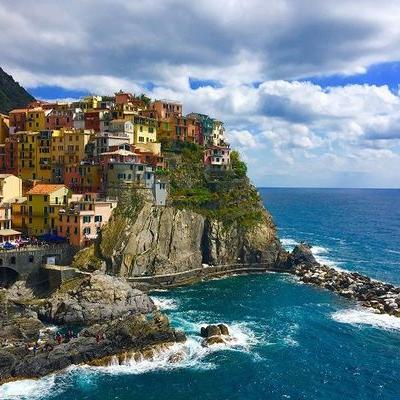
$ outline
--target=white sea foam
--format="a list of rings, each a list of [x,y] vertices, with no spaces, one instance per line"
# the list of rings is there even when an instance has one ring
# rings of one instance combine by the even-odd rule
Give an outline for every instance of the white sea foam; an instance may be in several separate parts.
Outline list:
[[[336,321],[341,323],[345,323],[355,325],[368,325],[383,329],[389,330],[393,330],[400,331],[400,318],[392,316],[385,314],[378,314],[371,310],[367,309],[360,309],[356,308],[358,309],[342,310],[335,312],[331,315],[332,319]]]
[[[245,324],[239,323],[230,325],[229,324],[230,338],[226,337],[226,344],[218,344],[207,347],[202,347],[202,337],[195,335],[189,337],[185,343],[177,343],[163,350],[156,352],[151,359],[143,359],[135,360],[133,357],[120,364],[116,358],[112,361],[110,365],[105,367],[93,367],[87,366],[79,367],[86,371],[111,374],[141,374],[157,370],[171,370],[179,368],[204,369],[212,369],[216,367],[213,363],[203,360],[206,356],[214,352],[223,351],[237,351],[250,352],[251,348],[258,340],[254,334]],[[171,362],[171,358],[179,357],[178,362]],[[202,325],[197,324],[197,331],[199,332]]]
[[[300,243],[291,238],[281,238],[280,240],[283,247],[288,251],[292,251],[295,246],[299,244]]]
[[[150,296],[156,306],[161,310],[174,310],[178,308],[179,307],[179,303],[176,299],[172,299],[155,296],[152,295]]]
[[[45,397],[50,394],[54,394],[57,392],[61,392],[62,388],[55,384],[55,376],[53,375],[37,380],[24,380],[7,383],[0,386],[0,400],[38,400]]]

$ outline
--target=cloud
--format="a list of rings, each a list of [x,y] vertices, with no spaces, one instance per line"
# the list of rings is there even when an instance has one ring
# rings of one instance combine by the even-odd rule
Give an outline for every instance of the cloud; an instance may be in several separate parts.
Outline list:
[[[251,175],[258,184],[277,185],[345,185],[400,186],[400,175],[394,172],[400,170],[400,97],[386,86],[354,85],[324,88],[304,80],[311,76],[363,73],[370,65],[400,60],[398,16],[400,12],[400,2],[389,0],[363,0],[361,11],[359,1],[335,0],[270,0],[266,6],[265,0],[226,1],[204,0],[193,2],[178,0],[155,1],[94,0],[59,2],[44,0],[38,2],[2,0],[0,7],[2,67],[24,85],[31,88],[47,85],[96,93],[110,94],[120,89],[146,93],[156,98],[172,98],[182,101],[186,112],[195,111],[207,113],[225,121],[232,144],[239,149],[248,162]],[[218,83],[209,85],[193,85],[193,81]]]

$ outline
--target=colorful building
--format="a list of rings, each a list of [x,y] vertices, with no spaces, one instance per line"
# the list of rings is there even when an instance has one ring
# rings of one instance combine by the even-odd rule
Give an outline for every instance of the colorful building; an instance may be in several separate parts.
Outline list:
[[[21,131],[14,134],[18,138],[17,144],[18,148],[18,156],[17,160],[18,164],[18,175],[21,179],[26,180],[33,180],[37,179],[36,173],[37,141],[38,132]]]
[[[181,117],[182,115],[182,103],[176,101],[168,100],[157,100],[152,103],[150,108],[154,110],[155,110],[156,114],[159,119],[167,119],[171,117],[176,117],[174,116]]]
[[[59,211],[67,205],[67,201],[70,195],[69,190],[65,185],[57,184],[38,184],[26,193],[27,198],[28,198],[25,210],[25,223],[28,235],[41,235],[47,233],[57,234],[57,224]]]
[[[46,129],[46,120],[47,116],[51,113],[52,110],[44,109],[41,107],[35,107],[27,110],[26,123],[26,130],[29,131],[38,131]]]
[[[156,119],[151,118],[139,115],[138,115],[133,118],[134,126],[134,143],[139,143],[157,142],[157,126],[158,124]]]
[[[15,109],[9,112],[9,120],[10,134],[12,134],[20,131],[24,131],[26,130],[27,110],[28,109]]]
[[[230,149],[228,146],[224,147],[214,146],[210,146],[204,150],[204,165],[208,168],[212,170],[226,170],[230,168]]]
[[[8,203],[14,198],[22,196],[22,180],[16,176],[9,174],[0,174],[0,203]]]
[[[88,244],[97,238],[100,230],[108,221],[113,211],[117,205],[117,201],[113,200],[100,199],[100,196],[96,193],[90,193],[88,194],[74,195],[69,199],[68,204],[64,209],[60,210],[57,225],[57,234],[62,237],[66,238],[71,245],[78,247],[82,247]]]
[[[9,135],[9,117],[6,115],[0,113],[0,144],[4,144]]]

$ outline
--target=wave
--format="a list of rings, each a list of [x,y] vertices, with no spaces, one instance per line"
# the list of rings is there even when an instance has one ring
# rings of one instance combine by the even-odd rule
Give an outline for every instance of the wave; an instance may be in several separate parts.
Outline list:
[[[338,266],[344,263],[333,260],[327,256],[330,250],[325,247],[316,245],[312,245],[311,251],[315,258],[318,263],[325,265],[329,267],[334,268],[341,271],[346,271]],[[286,251],[292,251],[296,245],[298,245],[301,243],[291,238],[281,238],[281,242]]]
[[[62,391],[62,388],[55,384],[55,375],[53,375],[37,380],[24,380],[7,383],[0,386],[0,399],[5,400],[38,400],[45,397],[49,395],[53,395]]]
[[[111,374],[132,374],[136,375],[161,370],[169,370],[185,368],[207,370],[216,368],[215,364],[204,359],[212,353],[223,351],[235,351],[250,352],[252,347],[258,342],[258,340],[252,330],[242,323],[235,323],[228,326],[230,333],[230,340],[226,336],[227,341],[226,344],[218,344],[207,347],[203,347],[202,342],[203,338],[197,335],[189,336],[185,343],[177,343],[167,348],[154,352],[154,356],[149,359],[142,358],[138,359],[133,357],[126,359],[121,365],[116,356],[108,366],[102,367],[95,367],[87,366],[79,367],[91,372]],[[203,324],[197,324],[197,331],[200,331],[201,326],[206,326]]]
[[[351,309],[349,310],[342,310],[335,312],[331,315],[332,319],[340,323],[345,323],[355,325],[369,325],[374,327],[383,329],[388,330],[400,330],[400,318],[393,316],[385,314],[378,314],[371,310],[367,309]]]
[[[161,310],[176,310],[179,306],[179,302],[175,299],[173,299],[161,297],[150,295],[151,298],[156,306],[157,307]]]

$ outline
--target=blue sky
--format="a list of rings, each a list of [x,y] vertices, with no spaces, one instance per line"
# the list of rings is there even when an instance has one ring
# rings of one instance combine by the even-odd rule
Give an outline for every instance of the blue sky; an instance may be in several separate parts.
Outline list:
[[[64,3],[42,0],[30,8],[30,0],[2,0],[0,4],[1,45],[2,49],[1,66],[10,73],[36,97],[46,99],[77,98],[89,93],[111,94],[120,89],[147,94],[151,97],[175,99],[184,102],[184,112],[199,111],[225,121],[229,139],[247,161],[251,178],[259,186],[390,187],[400,187],[400,100],[398,92],[400,64],[400,2],[389,0],[363,0],[361,9],[358,0],[249,0],[242,2],[235,0],[202,0],[195,2],[179,0],[156,1],[98,0],[74,0]]]

